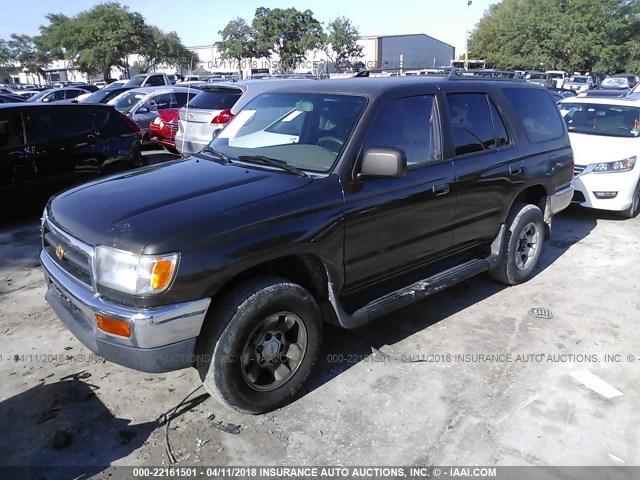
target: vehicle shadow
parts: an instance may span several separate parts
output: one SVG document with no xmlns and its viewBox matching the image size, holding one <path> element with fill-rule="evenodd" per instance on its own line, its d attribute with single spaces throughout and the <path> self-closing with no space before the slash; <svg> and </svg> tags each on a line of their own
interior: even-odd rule
<svg viewBox="0 0 640 480">
<path fill-rule="evenodd" d="M 0 273 L 11 270 L 29 268 L 39 265 L 38 257 L 41 243 L 40 236 L 40 210 L 37 214 L 33 213 L 12 221 L 6 220 L 0 224 Z"/>
<path fill-rule="evenodd" d="M 355 330 L 347 330 L 331 325 L 326 326 L 318 365 L 303 394 L 309 393 L 347 370 L 372 353 L 372 347 L 379 350 L 384 350 L 384 346 L 397 343 L 443 320 L 452 315 L 486 299 L 508 287 L 490 279 L 488 275 L 484 274 L 443 290 L 423 300 L 388 315 L 370 324 Z M 552 265 L 556 260 L 573 246 L 590 234 L 597 224 L 597 216 L 592 212 L 570 209 L 554 217 L 551 237 L 546 243 L 535 274 L 538 275 Z"/>
<path fill-rule="evenodd" d="M 160 425 L 157 421 L 131 425 L 130 420 L 115 417 L 95 394 L 98 387 L 73 378 L 53 383 L 40 385 L 0 402 L 0 423 L 3 427 L 3 433 L 0 437 L 0 469 L 12 479 L 41 479 L 45 480 L 83 478 L 88 478 L 102 471 L 115 461 L 126 456 L 143 445 L 153 430 Z"/>
</svg>

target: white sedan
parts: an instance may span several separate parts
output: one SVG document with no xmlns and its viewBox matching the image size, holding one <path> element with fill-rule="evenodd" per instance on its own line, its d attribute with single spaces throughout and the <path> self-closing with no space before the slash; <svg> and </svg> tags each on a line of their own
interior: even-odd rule
<svg viewBox="0 0 640 480">
<path fill-rule="evenodd" d="M 559 107 L 566 121 L 573 150 L 575 166 L 573 184 L 575 190 L 573 202 L 585 207 L 615 211 L 628 218 L 634 218 L 640 212 L 640 169 L 637 165 L 640 154 L 640 99 L 628 98 L 586 98 L 568 98 L 559 102 Z"/>
</svg>

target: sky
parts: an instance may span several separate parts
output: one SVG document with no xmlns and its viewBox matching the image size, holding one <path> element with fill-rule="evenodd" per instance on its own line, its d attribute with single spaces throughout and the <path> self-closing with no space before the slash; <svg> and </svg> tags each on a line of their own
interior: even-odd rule
<svg viewBox="0 0 640 480">
<path fill-rule="evenodd" d="M 361 35 L 389 35 L 423 33 L 456 47 L 456 55 L 464 53 L 465 23 L 465 13 L 470 32 L 491 4 L 499 3 L 499 0 L 474 0 L 468 8 L 466 0 L 305 0 L 288 1 L 268 0 L 257 1 L 251 0 L 220 1 L 202 0 L 121 0 L 120 3 L 143 15 L 148 24 L 155 25 L 165 31 L 176 31 L 186 46 L 210 45 L 221 39 L 218 33 L 234 17 L 239 16 L 250 22 L 257 7 L 278 8 L 294 7 L 300 10 L 310 9 L 317 20 L 325 24 L 338 16 L 346 16 L 358 27 Z M 11 33 L 38 35 L 40 25 L 48 24 L 45 15 L 49 13 L 61 13 L 72 16 L 101 2 L 90 0 L 64 0 L 60 3 L 47 0 L 0 0 L 0 11 L 15 13 L 0 19 L 0 38 L 8 39 Z"/>
</svg>

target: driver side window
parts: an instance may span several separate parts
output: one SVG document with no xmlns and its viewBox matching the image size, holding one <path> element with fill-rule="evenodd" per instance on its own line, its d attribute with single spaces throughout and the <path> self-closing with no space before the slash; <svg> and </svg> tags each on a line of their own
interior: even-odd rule
<svg viewBox="0 0 640 480">
<path fill-rule="evenodd" d="M 364 151 L 370 148 L 383 147 L 401 149 L 406 155 L 408 168 L 414 168 L 441 160 L 441 133 L 437 106 L 433 95 L 426 95 L 422 96 L 406 97 L 389 101 L 378 114 L 375 121 L 371 126 L 364 140 Z"/>
</svg>

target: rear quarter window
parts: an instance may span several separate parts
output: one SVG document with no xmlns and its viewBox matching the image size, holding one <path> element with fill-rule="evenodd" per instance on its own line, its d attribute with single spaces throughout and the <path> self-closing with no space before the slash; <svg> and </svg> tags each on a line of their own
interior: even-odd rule
<svg viewBox="0 0 640 480">
<path fill-rule="evenodd" d="M 559 138 L 563 136 L 565 132 L 563 122 L 557 107 L 549 93 L 543 90 L 526 88 L 504 88 L 503 93 L 517 114 L 523 126 L 528 139 L 532 143 L 539 143 Z"/>
<path fill-rule="evenodd" d="M 235 90 L 227 89 L 225 90 L 206 90 L 199 93 L 187 104 L 188 108 L 211 110 L 220 110 L 231 109 L 242 95 L 241 90 Z"/>
</svg>

